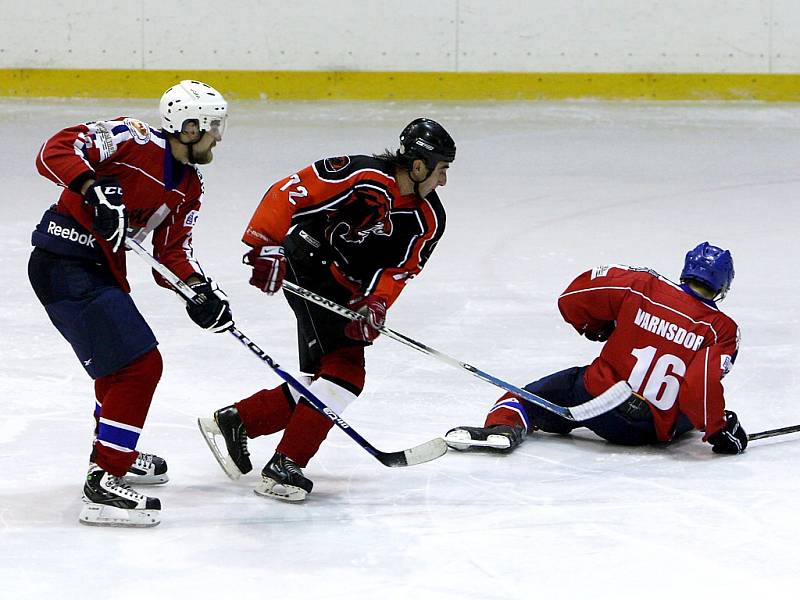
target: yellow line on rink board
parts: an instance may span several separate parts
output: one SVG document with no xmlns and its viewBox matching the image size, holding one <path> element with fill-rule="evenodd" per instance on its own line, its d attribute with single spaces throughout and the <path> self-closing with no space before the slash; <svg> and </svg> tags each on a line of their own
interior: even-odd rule
<svg viewBox="0 0 800 600">
<path fill-rule="evenodd" d="M 158 98 L 167 87 L 182 79 L 199 79 L 214 86 L 230 99 L 437 101 L 501 100 L 508 101 L 552 100 L 590 98 L 613 100 L 655 100 L 659 101 L 716 100 L 754 100 L 770 102 L 800 102 L 800 75 L 790 74 L 628 73 L 522 73 L 295 71 L 76 70 L 41 69 L 0 69 L 0 97 L 91 97 L 114 98 Z"/>
</svg>

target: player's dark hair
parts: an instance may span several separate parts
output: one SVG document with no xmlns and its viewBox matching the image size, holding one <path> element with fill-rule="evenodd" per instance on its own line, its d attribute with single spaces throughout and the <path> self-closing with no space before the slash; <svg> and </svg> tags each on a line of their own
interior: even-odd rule
<svg viewBox="0 0 800 600">
<path fill-rule="evenodd" d="M 409 157 L 401 154 L 397 151 L 386 149 L 385 151 L 379 154 L 374 154 L 373 157 L 386 162 L 396 169 L 406 169 L 410 168 L 413 162 L 413 159 L 409 159 Z"/>
</svg>

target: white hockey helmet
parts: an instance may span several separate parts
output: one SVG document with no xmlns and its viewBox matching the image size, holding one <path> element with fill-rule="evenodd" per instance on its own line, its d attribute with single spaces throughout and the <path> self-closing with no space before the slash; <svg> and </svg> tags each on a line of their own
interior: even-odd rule
<svg viewBox="0 0 800 600">
<path fill-rule="evenodd" d="M 208 84 L 193 80 L 184 80 L 171 87 L 162 95 L 159 106 L 162 128 L 166 131 L 172 133 L 180 133 L 186 120 L 197 120 L 200 131 L 207 131 L 217 129 L 220 137 L 224 129 L 227 112 L 227 103 L 222 94 Z"/>
</svg>

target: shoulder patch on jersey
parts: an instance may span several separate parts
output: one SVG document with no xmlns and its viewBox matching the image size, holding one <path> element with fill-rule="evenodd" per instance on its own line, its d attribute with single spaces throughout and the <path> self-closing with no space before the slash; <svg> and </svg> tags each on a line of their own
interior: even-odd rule
<svg viewBox="0 0 800 600">
<path fill-rule="evenodd" d="M 614 268 L 626 271 L 647 273 L 657 278 L 661 278 L 657 272 L 647 267 L 634 267 L 626 265 L 614 263 L 597 267 L 591 270 L 591 279 L 594 279 L 606 276 L 610 269 Z"/>
<path fill-rule="evenodd" d="M 96 122 L 91 124 L 94 128 L 95 145 L 96 145 L 100 153 L 101 162 L 115 153 L 117 149 L 117 146 L 113 138 L 113 134 L 104 123 Z"/>
<path fill-rule="evenodd" d="M 601 277 L 607 276 L 608 271 L 613 265 L 604 265 L 593 268 L 591 272 L 591 279 L 595 279 Z"/>
<path fill-rule="evenodd" d="M 195 210 L 191 210 L 186 216 L 184 223 L 184 226 L 189 227 L 193 227 L 196 223 L 199 217 L 199 211 Z"/>
<path fill-rule="evenodd" d="M 647 273 L 654 277 L 661 279 L 664 279 L 659 273 L 652 269 L 648 267 L 636 267 L 617 265 L 611 265 L 616 267 L 625 269 L 634 272 L 638 272 Z"/>
<path fill-rule="evenodd" d="M 350 163 L 350 156 L 340 156 L 338 157 L 333 157 L 324 159 L 323 163 L 325 168 L 327 172 L 334 173 L 340 171 L 346 168 Z"/>
<path fill-rule="evenodd" d="M 149 125 L 138 120 L 130 118 L 124 119 L 124 123 L 128 128 L 134 140 L 139 144 L 146 144 L 150 138 L 150 130 Z"/>
</svg>

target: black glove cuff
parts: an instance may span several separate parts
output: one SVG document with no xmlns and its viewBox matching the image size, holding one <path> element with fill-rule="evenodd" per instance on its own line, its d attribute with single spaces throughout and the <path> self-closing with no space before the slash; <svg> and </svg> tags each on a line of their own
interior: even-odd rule
<svg viewBox="0 0 800 600">
<path fill-rule="evenodd" d="M 79 175 L 74 179 L 70 183 L 68 187 L 70 190 L 80 195 L 82 187 L 87 180 L 93 179 L 97 180 L 97 174 L 93 171 L 85 171 Z"/>
</svg>

